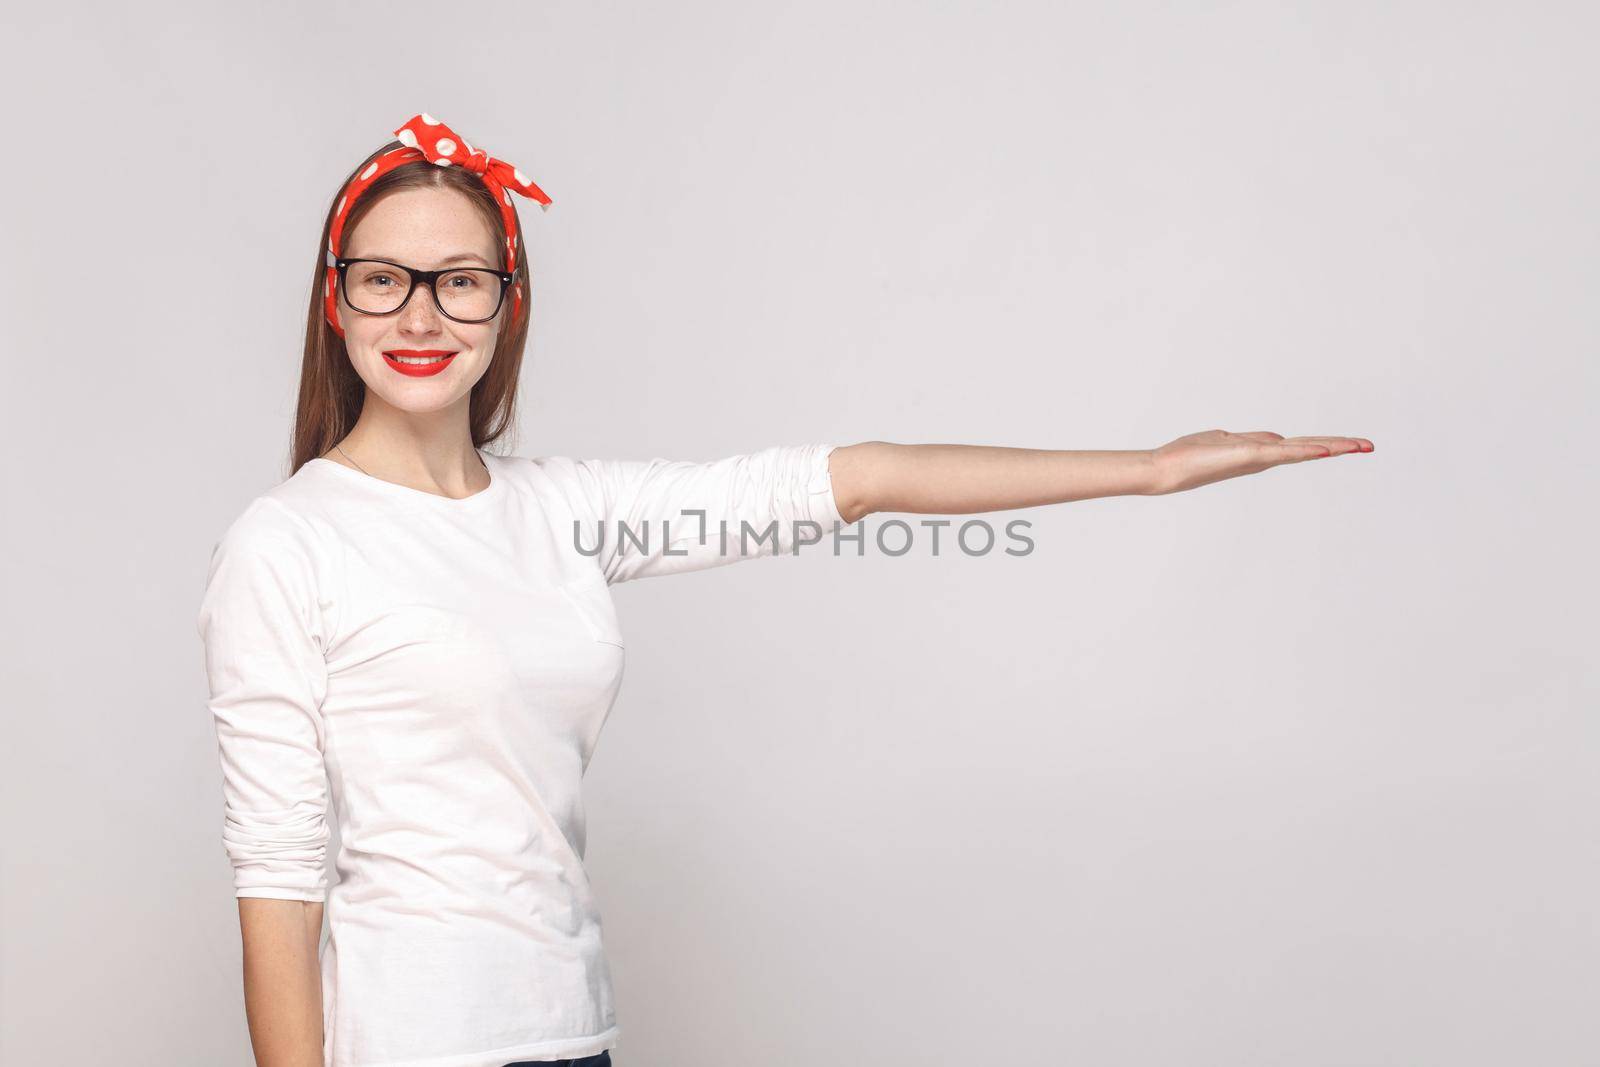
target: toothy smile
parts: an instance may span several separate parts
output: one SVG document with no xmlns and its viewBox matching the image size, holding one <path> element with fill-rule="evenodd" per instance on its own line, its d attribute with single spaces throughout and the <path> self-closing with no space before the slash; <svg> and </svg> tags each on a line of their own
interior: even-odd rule
<svg viewBox="0 0 1600 1067">
<path fill-rule="evenodd" d="M 454 351 L 432 350 L 388 350 L 383 352 L 384 359 L 390 367 L 400 373 L 411 376 L 424 376 L 440 373 L 458 353 Z"/>
<path fill-rule="evenodd" d="M 455 354 L 454 352 L 429 353 L 415 353 L 400 351 L 385 351 L 385 355 L 400 362 L 415 365 L 421 365 L 433 363 L 446 359 Z"/>
</svg>

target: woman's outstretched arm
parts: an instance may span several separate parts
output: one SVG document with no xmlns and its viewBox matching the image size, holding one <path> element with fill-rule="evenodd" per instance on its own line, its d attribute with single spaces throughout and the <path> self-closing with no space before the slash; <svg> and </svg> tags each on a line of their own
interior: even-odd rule
<svg viewBox="0 0 1600 1067">
<path fill-rule="evenodd" d="M 1366 438 L 1334 436 L 1285 437 L 1269 430 L 1238 434 L 1212 430 L 1188 435 L 1151 450 L 1049 450 L 954 444 L 899 444 L 872 440 L 836 449 L 830 458 L 832 484 L 841 517 L 849 524 L 877 512 L 969 514 L 1120 495 L 1165 495 L 1280 465 L 1375 449 Z"/>
</svg>

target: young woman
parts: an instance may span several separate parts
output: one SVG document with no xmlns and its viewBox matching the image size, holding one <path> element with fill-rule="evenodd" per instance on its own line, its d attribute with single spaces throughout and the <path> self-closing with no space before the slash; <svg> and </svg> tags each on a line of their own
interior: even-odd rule
<svg viewBox="0 0 1600 1067">
<path fill-rule="evenodd" d="M 551 202 L 522 172 L 474 147 L 428 115 L 415 116 L 350 175 L 323 228 L 288 479 L 250 501 L 215 546 L 199 617 L 223 776 L 225 850 L 232 863 L 242 931 L 246 1012 L 258 1064 L 441 1067 L 550 1063 L 608 1065 L 619 1036 L 598 913 L 583 869 L 586 829 L 579 785 L 622 680 L 625 644 L 608 589 L 614 583 L 791 552 L 872 513 L 971 514 L 1123 494 L 1167 494 L 1288 463 L 1373 449 L 1366 439 L 1204 431 L 1147 451 L 1072 451 L 877 442 L 780 446 L 707 463 L 504 456 L 482 450 L 510 425 L 528 323 L 529 271 L 511 193 Z M 324 868 L 329 797 L 341 835 L 332 890 Z M 325 901 L 331 937 L 318 953 Z"/>
</svg>

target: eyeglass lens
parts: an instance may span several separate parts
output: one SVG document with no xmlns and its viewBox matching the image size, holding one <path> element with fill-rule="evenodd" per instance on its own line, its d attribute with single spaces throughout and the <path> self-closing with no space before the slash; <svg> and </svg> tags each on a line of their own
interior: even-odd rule
<svg viewBox="0 0 1600 1067">
<path fill-rule="evenodd" d="M 495 272 L 463 267 L 438 276 L 435 288 L 440 308 L 446 315 L 463 320 L 485 320 L 494 314 L 501 299 L 502 281 Z M 346 298 L 356 310 L 372 314 L 386 314 L 398 309 L 405 298 L 410 281 L 405 271 L 383 262 L 358 261 L 349 265 L 345 279 Z"/>
</svg>

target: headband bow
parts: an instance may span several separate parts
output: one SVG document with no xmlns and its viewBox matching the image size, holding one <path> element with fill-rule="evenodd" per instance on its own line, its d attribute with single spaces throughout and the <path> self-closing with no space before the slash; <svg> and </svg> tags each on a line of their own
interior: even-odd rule
<svg viewBox="0 0 1600 1067">
<path fill-rule="evenodd" d="M 337 204 L 330 232 L 324 302 L 326 317 L 338 336 L 345 336 L 337 317 L 337 269 L 334 263 L 339 256 L 342 231 L 351 207 L 374 180 L 400 165 L 423 160 L 442 166 L 459 165 L 480 177 L 493 195 L 500 210 L 506 234 L 506 271 L 515 272 L 517 244 L 520 228 L 511 196 L 514 192 L 537 201 L 542 210 L 548 210 L 552 200 L 515 166 L 473 146 L 443 123 L 424 112 L 413 117 L 393 132 L 403 145 L 381 155 L 348 182 Z M 513 317 L 520 313 L 522 301 L 520 282 L 513 289 Z"/>
</svg>

